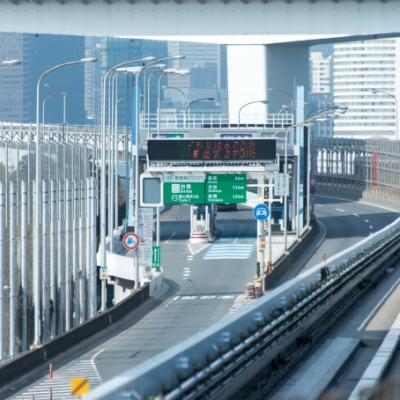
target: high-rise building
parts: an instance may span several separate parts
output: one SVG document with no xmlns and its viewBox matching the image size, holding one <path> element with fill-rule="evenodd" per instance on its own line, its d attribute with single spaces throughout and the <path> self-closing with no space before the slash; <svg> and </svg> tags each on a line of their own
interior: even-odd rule
<svg viewBox="0 0 400 400">
<path fill-rule="evenodd" d="M 306 112 L 305 117 L 310 117 L 329 109 L 334 106 L 333 99 L 333 45 L 326 44 L 324 45 L 318 45 L 310 47 L 310 72 L 309 76 L 310 80 L 309 85 L 310 91 L 308 94 Z M 315 128 L 312 128 L 311 132 L 313 135 L 324 136 L 333 136 L 333 120 L 328 120 L 323 123 L 317 123 Z"/>
<path fill-rule="evenodd" d="M 332 56 L 324 56 L 322 52 L 310 52 L 310 65 L 311 73 L 310 75 L 311 79 L 310 92 L 315 93 L 327 93 L 332 91 L 332 77 L 331 73 L 332 67 Z"/>
<path fill-rule="evenodd" d="M 79 60 L 84 57 L 83 38 L 74 36 L 21 34 L 17 33 L 0 33 L 0 47 L 1 61 L 15 59 L 22 60 L 22 66 L 6 67 L 0 67 L 0 120 L 7 122 L 21 122 L 28 123 L 36 121 L 36 88 L 39 77 L 48 69 L 64 62 Z M 83 80 L 84 72 L 83 67 L 77 65 L 54 71 L 43 79 L 40 89 L 40 102 L 39 107 L 41 119 L 43 114 L 43 102 L 48 96 L 63 91 L 67 93 L 66 121 L 70 124 L 82 124 L 84 120 L 83 115 Z M 63 123 L 63 96 L 60 95 L 50 99 L 45 104 L 45 123 Z M 43 83 L 49 83 L 57 86 L 45 87 Z"/>
<path fill-rule="evenodd" d="M 217 112 L 227 112 L 228 108 L 227 83 L 227 59 L 226 46 L 222 45 L 184 42 L 168 42 L 168 52 L 169 56 L 180 54 L 186 58 L 173 61 L 173 68 L 184 69 L 188 69 L 191 71 L 190 76 L 183 79 L 173 75 L 168 76 L 168 86 L 180 89 L 185 95 L 186 103 L 202 98 L 215 98 L 213 103 L 209 102 L 196 104 L 195 108 L 201 108 L 207 106 L 207 112 L 213 109 Z M 181 102 L 182 96 L 176 91 L 170 90 L 163 95 L 177 103 Z"/>
<path fill-rule="evenodd" d="M 92 56 L 98 58 L 99 62 L 88 69 L 85 78 L 85 105 L 86 119 L 87 123 L 100 124 L 100 107 L 101 85 L 102 75 L 109 69 L 117 65 L 126 61 L 140 59 L 144 57 L 151 56 L 159 58 L 167 58 L 167 42 L 137 39 L 115 38 L 104 37 L 104 38 L 85 37 L 85 52 L 86 56 Z M 118 108 L 118 121 L 119 125 L 130 125 L 130 118 L 132 114 L 132 98 L 133 78 L 132 74 L 118 73 L 118 93 L 120 102 Z M 151 112 L 155 114 L 157 105 L 157 75 L 151 79 Z M 146 90 L 150 73 L 147 71 L 142 74 L 140 89 L 142 94 Z M 141 109 L 143 109 L 143 105 L 141 101 Z M 166 65 L 171 66 L 171 62 Z M 146 89 L 142 86 L 146 84 Z"/>
<path fill-rule="evenodd" d="M 334 132 L 335 136 L 343 136 L 359 138 L 378 137 L 395 138 L 396 120 L 396 97 L 398 100 L 400 93 L 400 39 L 393 38 L 343 43 L 334 45 L 334 103 L 339 106 L 347 106 L 348 110 L 346 114 L 335 120 Z"/>
</svg>

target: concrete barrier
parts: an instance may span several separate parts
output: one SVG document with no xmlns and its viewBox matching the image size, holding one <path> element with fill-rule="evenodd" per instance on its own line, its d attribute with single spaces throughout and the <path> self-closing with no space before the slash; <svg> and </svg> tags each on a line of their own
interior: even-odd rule
<svg viewBox="0 0 400 400">
<path fill-rule="evenodd" d="M 274 269 L 266 275 L 265 282 L 265 289 L 271 289 L 277 286 L 282 278 L 290 269 L 301 256 L 303 252 L 307 250 L 318 233 L 319 226 L 315 219 L 311 219 L 311 228 L 306 231 L 301 238 L 301 241 L 297 241 L 290 249 L 290 253 L 280 258 L 278 262 L 274 265 Z"/>
<path fill-rule="evenodd" d="M 149 298 L 149 286 L 146 282 L 142 288 L 134 292 L 124 300 L 115 306 L 78 326 L 49 341 L 37 348 L 29 351 L 19 356 L 0 366 L 0 388 L 7 385 L 45 363 L 49 359 L 56 356 L 87 339 L 121 319 L 137 308 L 141 304 Z"/>
</svg>

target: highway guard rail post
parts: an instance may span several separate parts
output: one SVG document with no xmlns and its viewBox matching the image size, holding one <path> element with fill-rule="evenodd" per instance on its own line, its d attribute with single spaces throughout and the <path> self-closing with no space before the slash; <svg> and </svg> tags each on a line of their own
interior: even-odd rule
<svg viewBox="0 0 400 400">
<path fill-rule="evenodd" d="M 44 364 L 50 359 L 63 353 L 87 339 L 91 337 L 120 320 L 134 310 L 149 298 L 149 284 L 145 283 L 140 290 L 135 290 L 132 294 L 115 306 L 65 333 L 34 349 L 22 354 L 0 366 L 0 390 L 4 390 L 5 387 Z"/>
</svg>

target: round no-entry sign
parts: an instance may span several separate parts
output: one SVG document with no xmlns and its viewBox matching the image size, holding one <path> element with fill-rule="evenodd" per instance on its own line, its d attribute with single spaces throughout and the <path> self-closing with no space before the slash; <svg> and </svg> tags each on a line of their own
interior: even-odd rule
<svg viewBox="0 0 400 400">
<path fill-rule="evenodd" d="M 139 246 L 140 242 L 138 235 L 132 232 L 129 232 L 125 234 L 122 240 L 123 246 L 128 250 L 134 250 Z"/>
</svg>

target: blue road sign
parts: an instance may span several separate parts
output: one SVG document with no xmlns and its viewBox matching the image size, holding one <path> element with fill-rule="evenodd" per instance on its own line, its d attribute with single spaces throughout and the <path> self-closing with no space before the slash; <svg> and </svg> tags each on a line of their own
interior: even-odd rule
<svg viewBox="0 0 400 400">
<path fill-rule="evenodd" d="M 313 185 L 311 188 L 310 186 L 310 192 L 312 195 L 316 193 L 316 189 Z"/>
<path fill-rule="evenodd" d="M 262 204 L 258 204 L 253 210 L 253 214 L 254 218 L 260 221 L 263 221 L 269 218 L 270 212 L 269 208 L 266 205 Z"/>
</svg>

